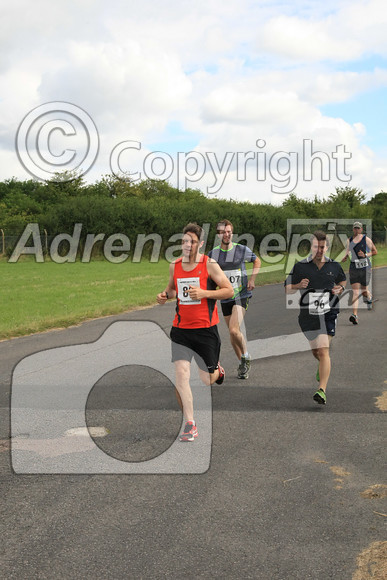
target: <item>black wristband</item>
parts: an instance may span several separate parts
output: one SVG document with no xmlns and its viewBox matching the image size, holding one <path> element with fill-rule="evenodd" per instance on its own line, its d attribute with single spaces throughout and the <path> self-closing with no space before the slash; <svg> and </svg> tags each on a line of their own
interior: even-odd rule
<svg viewBox="0 0 387 580">
<path fill-rule="evenodd" d="M 166 297 L 168 301 L 169 297 L 169 296 L 167 292 L 165 291 Z"/>
</svg>

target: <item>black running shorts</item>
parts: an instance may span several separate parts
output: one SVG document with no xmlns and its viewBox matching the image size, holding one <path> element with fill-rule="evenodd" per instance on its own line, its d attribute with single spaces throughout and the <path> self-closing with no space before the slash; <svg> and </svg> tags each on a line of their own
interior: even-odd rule
<svg viewBox="0 0 387 580">
<path fill-rule="evenodd" d="M 217 327 L 217 324 L 208 328 L 190 329 L 183 329 L 176 327 L 171 328 L 170 336 L 172 343 L 172 362 L 179 360 L 186 360 L 190 362 L 194 358 L 198 366 L 202 370 L 207 371 L 211 374 L 214 373 L 218 365 L 221 342 Z"/>
<path fill-rule="evenodd" d="M 238 299 L 229 301 L 224 303 L 221 302 L 221 307 L 223 315 L 224 316 L 230 316 L 232 313 L 232 309 L 234 305 L 237 305 L 242 306 L 246 311 L 248 307 L 249 298 L 241 298 L 243 299 Z"/>
<path fill-rule="evenodd" d="M 299 317 L 299 323 L 300 327 L 306 338 L 310 341 L 315 340 L 319 335 L 324 334 L 334 337 L 335 333 L 337 321 L 337 314 L 331 314 L 328 316 L 309 316 Z"/>
<path fill-rule="evenodd" d="M 369 285 L 371 277 L 371 268 L 362 268 L 360 269 L 350 268 L 349 271 L 350 284 L 354 284 L 357 283 L 364 287 Z"/>
</svg>

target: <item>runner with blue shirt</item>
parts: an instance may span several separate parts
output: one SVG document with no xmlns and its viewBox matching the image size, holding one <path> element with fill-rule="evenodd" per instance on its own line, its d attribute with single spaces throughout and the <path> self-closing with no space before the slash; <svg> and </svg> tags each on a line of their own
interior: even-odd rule
<svg viewBox="0 0 387 580">
<path fill-rule="evenodd" d="M 232 241 L 233 233 L 233 224 L 227 218 L 218 223 L 217 232 L 221 243 L 207 254 L 216 261 L 224 272 L 235 290 L 232 298 L 221 300 L 222 313 L 229 330 L 231 343 L 239 361 L 238 378 L 243 379 L 248 378 L 251 363 L 249 354 L 247 350 L 246 339 L 241 330 L 241 326 L 255 285 L 255 279 L 260 269 L 261 261 L 249 247 Z M 245 262 L 253 263 L 252 273 L 248 277 Z"/>
</svg>

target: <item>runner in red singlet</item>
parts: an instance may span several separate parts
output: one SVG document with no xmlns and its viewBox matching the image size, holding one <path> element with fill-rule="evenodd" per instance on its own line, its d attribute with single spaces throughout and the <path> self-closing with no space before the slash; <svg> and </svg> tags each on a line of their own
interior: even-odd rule
<svg viewBox="0 0 387 580">
<path fill-rule="evenodd" d="M 219 363 L 220 339 L 217 327 L 219 320 L 216 301 L 233 296 L 234 290 L 227 277 L 215 261 L 200 253 L 199 250 L 203 244 L 203 230 L 197 223 L 190 223 L 183 229 L 182 256 L 170 264 L 170 275 L 168 284 L 165 290 L 157 295 L 157 302 L 163 306 L 169 298 L 176 298 L 176 313 L 170 334 L 172 342 L 172 360 L 175 364 L 176 380 L 176 389 L 186 422 L 183 433 L 180 437 L 180 441 L 194 441 L 198 434 L 193 411 L 193 399 L 190 384 L 190 365 L 193 357 L 198 365 L 201 378 L 206 385 L 219 384 L 223 382 L 225 373 Z"/>
</svg>

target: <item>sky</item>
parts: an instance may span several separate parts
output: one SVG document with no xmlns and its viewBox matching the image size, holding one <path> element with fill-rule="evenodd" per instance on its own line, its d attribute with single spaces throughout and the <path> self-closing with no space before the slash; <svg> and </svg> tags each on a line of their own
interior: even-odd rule
<svg viewBox="0 0 387 580">
<path fill-rule="evenodd" d="M 387 13 L 381 0 L 271 1 L 225 0 L 149 0 L 141 2 L 132 0 L 69 0 L 65 2 L 15 0 L 2 7 L 0 29 L 0 179 L 50 179 L 55 172 L 76 171 L 92 183 L 111 173 L 134 181 L 149 178 L 165 179 L 181 189 L 198 188 L 209 196 L 258 203 L 281 204 L 292 191 L 302 198 L 326 197 L 338 187 L 358 187 L 370 198 L 387 188 Z"/>
</svg>

